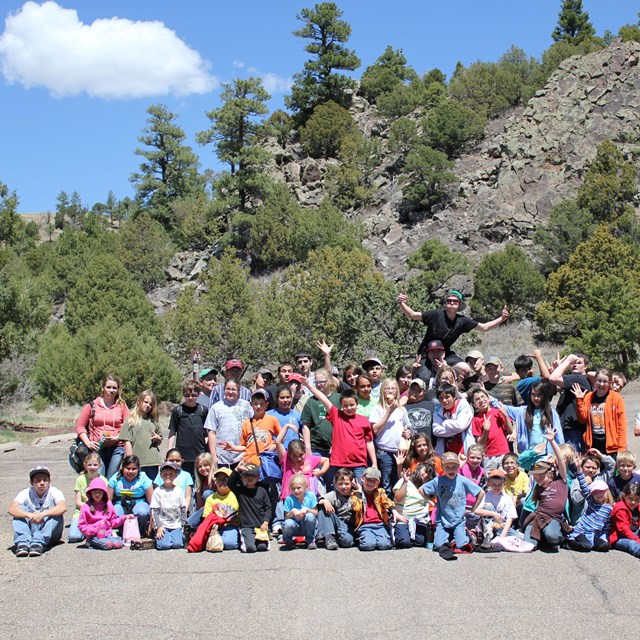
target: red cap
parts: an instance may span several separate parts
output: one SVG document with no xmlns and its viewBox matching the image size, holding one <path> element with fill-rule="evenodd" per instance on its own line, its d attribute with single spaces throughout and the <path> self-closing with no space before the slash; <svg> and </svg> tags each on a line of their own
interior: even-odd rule
<svg viewBox="0 0 640 640">
<path fill-rule="evenodd" d="M 225 370 L 228 370 L 232 368 L 238 368 L 242 369 L 243 365 L 241 361 L 237 359 L 229 359 L 225 364 Z"/>
</svg>

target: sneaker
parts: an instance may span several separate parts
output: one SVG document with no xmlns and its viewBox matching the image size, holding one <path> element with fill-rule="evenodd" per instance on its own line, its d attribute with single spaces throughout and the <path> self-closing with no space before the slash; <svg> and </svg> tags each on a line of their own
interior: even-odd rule
<svg viewBox="0 0 640 640">
<path fill-rule="evenodd" d="M 448 561 L 457 560 L 457 558 L 454 553 L 450 545 L 444 544 L 437 550 L 441 558 Z"/>
<path fill-rule="evenodd" d="M 43 546 L 40 544 L 37 543 L 30 545 L 29 549 L 28 554 L 31 557 L 38 557 L 42 555 L 43 553 Z"/>
<path fill-rule="evenodd" d="M 285 541 L 284 544 L 284 549 L 288 550 L 292 550 L 296 548 L 296 546 L 295 542 L 292 541 L 290 542 Z"/>
<path fill-rule="evenodd" d="M 315 541 L 312 541 L 306 544 L 306 548 L 309 550 L 315 550 L 317 549 L 317 545 Z"/>
<path fill-rule="evenodd" d="M 16 557 L 25 557 L 29 556 L 29 547 L 26 543 L 22 543 L 17 546 L 15 553 Z"/>
<path fill-rule="evenodd" d="M 453 553 L 456 554 L 461 555 L 470 554 L 473 552 L 473 548 L 471 544 L 467 543 L 462 547 L 458 548 L 454 548 Z"/>
<path fill-rule="evenodd" d="M 328 550 L 338 550 L 339 546 L 334 536 L 332 535 L 327 535 L 325 538 L 325 548 Z"/>
<path fill-rule="evenodd" d="M 282 533 L 282 526 L 279 524 L 274 524 L 271 531 L 273 536 L 276 537 Z"/>
</svg>

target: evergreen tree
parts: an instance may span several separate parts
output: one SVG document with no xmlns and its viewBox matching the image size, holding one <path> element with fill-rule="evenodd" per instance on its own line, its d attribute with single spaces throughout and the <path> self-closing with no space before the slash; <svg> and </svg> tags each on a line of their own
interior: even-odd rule
<svg viewBox="0 0 640 640">
<path fill-rule="evenodd" d="M 177 116 L 169 111 L 163 104 L 151 105 L 147 110 L 148 115 L 147 125 L 138 139 L 146 147 L 136 149 L 135 154 L 143 157 L 144 161 L 140 165 L 140 171 L 132 174 L 130 179 L 135 189 L 137 202 L 149 211 L 152 217 L 162 223 L 168 231 L 176 225 L 170 204 L 180 198 L 187 197 L 202 190 L 203 186 L 198 174 L 199 160 L 189 146 L 184 144 L 185 134 L 176 123 Z"/>
<path fill-rule="evenodd" d="M 417 78 L 415 71 L 407 65 L 407 60 L 401 49 L 395 50 L 388 45 L 382 55 L 370 66 L 364 71 L 360 83 L 360 93 L 371 102 L 375 102 L 379 95 L 393 91 L 397 87 L 403 85 L 408 81 Z"/>
<path fill-rule="evenodd" d="M 207 112 L 207 118 L 213 123 L 210 128 L 197 134 L 197 140 L 202 145 L 213 144 L 219 159 L 229 166 L 229 173 L 218 179 L 214 185 L 219 206 L 228 213 L 234 210 L 247 213 L 256 203 L 251 200 L 256 197 L 262 198 L 269 186 L 269 181 L 265 179 L 262 170 L 269 158 L 269 153 L 257 145 L 264 128 L 264 123 L 259 117 L 269 113 L 265 103 L 271 98 L 262 85 L 261 78 L 235 79 L 231 84 L 224 84 L 221 98 L 224 102 L 221 107 Z"/>
<path fill-rule="evenodd" d="M 343 13 L 334 2 L 323 2 L 315 5 L 313 9 L 305 8 L 296 17 L 305 24 L 302 28 L 293 32 L 295 36 L 310 41 L 304 49 L 315 57 L 305 62 L 303 72 L 294 75 L 294 83 L 291 90 L 291 95 L 285 98 L 285 105 L 294 112 L 299 123 L 304 123 L 318 104 L 331 100 L 342 106 L 349 107 L 351 93 L 355 88 L 356 84 L 354 80 L 342 74 L 335 73 L 336 69 L 352 71 L 358 68 L 361 63 L 355 52 L 344 46 L 351 34 L 351 27 L 347 22 L 340 19 Z"/>
<path fill-rule="evenodd" d="M 595 29 L 590 21 L 588 12 L 584 11 L 582 5 L 582 0 L 563 0 L 562 6 L 558 18 L 558 23 L 551 35 L 555 42 L 564 40 L 573 44 L 577 44 L 595 35 Z"/>
</svg>

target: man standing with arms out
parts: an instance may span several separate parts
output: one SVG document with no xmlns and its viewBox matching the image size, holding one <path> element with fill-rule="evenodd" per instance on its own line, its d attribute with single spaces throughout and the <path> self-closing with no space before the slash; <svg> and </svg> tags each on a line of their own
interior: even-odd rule
<svg viewBox="0 0 640 640">
<path fill-rule="evenodd" d="M 247 388 L 243 386 L 240 386 L 240 381 L 243 371 L 243 365 L 241 361 L 237 359 L 229 359 L 225 364 L 224 373 L 225 381 L 229 380 L 233 380 L 239 384 L 239 398 L 248 402 L 251 402 L 251 391 Z M 219 383 L 212 389 L 209 408 L 224 398 L 224 383 Z"/>
<path fill-rule="evenodd" d="M 452 346 L 461 335 L 476 329 L 481 332 L 485 332 L 495 328 L 507 320 L 510 313 L 505 305 L 500 316 L 488 322 L 481 323 L 460 313 L 466 306 L 462 293 L 454 289 L 450 289 L 444 299 L 444 307 L 440 309 L 423 311 L 415 311 L 407 305 L 408 300 L 406 294 L 402 293 L 397 297 L 397 302 L 404 315 L 412 321 L 421 321 L 427 328 L 424 338 L 418 349 L 418 355 L 425 357 L 427 344 L 435 339 L 441 341 L 445 349 L 445 356 L 447 364 L 454 367 L 465 376 L 471 375 L 470 367 L 452 350 Z"/>
<path fill-rule="evenodd" d="M 556 407 L 556 410 L 559 416 L 563 431 L 565 442 L 572 444 L 579 453 L 583 453 L 585 449 L 584 435 L 585 426 L 580 423 L 577 417 L 576 400 L 572 390 L 573 385 L 578 384 L 584 391 L 592 391 L 587 375 L 589 362 L 587 356 L 583 354 L 570 354 L 560 360 L 549 376 L 549 383 L 561 391 Z M 570 369 L 570 374 L 565 374 L 566 369 Z"/>
</svg>

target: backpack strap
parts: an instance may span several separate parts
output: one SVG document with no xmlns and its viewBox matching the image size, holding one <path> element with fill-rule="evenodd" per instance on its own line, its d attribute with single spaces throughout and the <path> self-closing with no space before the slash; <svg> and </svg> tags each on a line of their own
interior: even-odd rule
<svg viewBox="0 0 640 640">
<path fill-rule="evenodd" d="M 260 460 L 260 452 L 258 448 L 256 436 L 253 422 L 253 418 L 250 418 L 250 425 L 254 441 L 254 445 L 255 447 L 258 460 Z"/>
</svg>

